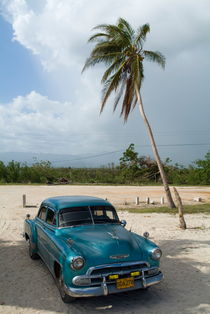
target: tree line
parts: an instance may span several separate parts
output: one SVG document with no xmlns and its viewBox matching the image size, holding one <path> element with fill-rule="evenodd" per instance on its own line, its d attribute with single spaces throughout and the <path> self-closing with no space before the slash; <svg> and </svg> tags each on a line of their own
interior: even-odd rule
<svg viewBox="0 0 210 314">
<path fill-rule="evenodd" d="M 43 184 L 62 184 L 66 183 L 75 184 L 132 184 L 136 185 L 145 184 L 161 184 L 161 179 L 158 167 L 156 161 L 148 156 L 140 156 L 135 150 L 134 144 L 130 144 L 121 157 L 117 166 L 113 163 L 97 168 L 91 168 L 53 167 L 49 161 L 37 161 L 30 166 L 25 162 L 23 163 L 12 160 L 6 164 L 0 160 L 0 184 L 15 183 L 21 183 L 28 184 L 32 183 Z M 196 160 L 192 165 L 186 166 L 188 167 L 178 164 L 172 164 L 171 160 L 168 157 L 163 163 L 163 165 L 169 184 L 205 185 L 210 185 L 210 150 L 204 157 L 204 159 Z"/>
</svg>

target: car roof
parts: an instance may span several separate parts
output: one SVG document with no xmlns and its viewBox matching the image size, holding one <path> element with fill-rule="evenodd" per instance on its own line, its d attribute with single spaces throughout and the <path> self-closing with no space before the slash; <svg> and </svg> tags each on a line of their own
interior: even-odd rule
<svg viewBox="0 0 210 314">
<path fill-rule="evenodd" d="M 94 197 L 90 196 L 83 196 L 77 195 L 79 196 L 61 196 L 53 197 L 46 199 L 42 202 L 41 206 L 48 206 L 53 209 L 58 211 L 65 208 L 72 207 L 88 206 L 101 205 L 108 206 L 106 205 L 112 206 L 108 201 L 101 198 Z"/>
</svg>

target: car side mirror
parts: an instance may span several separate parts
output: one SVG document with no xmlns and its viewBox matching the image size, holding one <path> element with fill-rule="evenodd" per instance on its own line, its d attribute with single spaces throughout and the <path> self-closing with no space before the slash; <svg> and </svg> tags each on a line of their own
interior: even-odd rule
<svg viewBox="0 0 210 314">
<path fill-rule="evenodd" d="M 120 222 L 123 227 L 125 227 L 127 223 L 125 220 L 121 220 Z"/>
</svg>

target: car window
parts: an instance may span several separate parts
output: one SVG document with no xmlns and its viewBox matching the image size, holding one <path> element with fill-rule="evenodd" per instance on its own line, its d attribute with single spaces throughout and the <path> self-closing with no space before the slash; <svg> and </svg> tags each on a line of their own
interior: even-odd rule
<svg viewBox="0 0 210 314">
<path fill-rule="evenodd" d="M 55 225 L 56 223 L 55 215 L 54 211 L 48 208 L 47 213 L 46 222 L 50 224 Z"/>
<path fill-rule="evenodd" d="M 80 207 L 66 208 L 60 211 L 59 216 L 59 226 L 63 227 L 67 226 L 71 226 L 89 224 L 110 223 L 119 223 L 119 219 L 117 215 L 116 210 L 111 206 L 82 206 Z"/>
<path fill-rule="evenodd" d="M 59 226 L 65 227 L 63 226 L 69 226 L 85 224 L 91 224 L 92 222 L 92 220 L 89 208 L 86 206 L 81 206 L 83 207 L 78 207 L 68 208 L 61 210 L 59 214 Z"/>
<path fill-rule="evenodd" d="M 92 206 L 90 207 L 94 221 L 94 223 L 114 223 L 119 222 L 119 218 L 118 217 L 115 208 L 111 206 Z"/>
<path fill-rule="evenodd" d="M 40 219 L 45 220 L 46 216 L 46 208 L 44 207 L 42 207 L 39 212 L 38 216 Z"/>
</svg>

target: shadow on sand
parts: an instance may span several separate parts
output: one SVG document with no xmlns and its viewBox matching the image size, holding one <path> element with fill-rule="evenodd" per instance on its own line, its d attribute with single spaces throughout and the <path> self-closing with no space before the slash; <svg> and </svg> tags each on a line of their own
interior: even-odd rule
<svg viewBox="0 0 210 314">
<path fill-rule="evenodd" d="M 146 290 L 134 291 L 103 297 L 80 299 L 69 305 L 64 304 L 61 300 L 56 286 L 53 279 L 45 265 L 41 260 L 34 261 L 29 258 L 26 244 L 24 240 L 16 242 L 0 242 L 0 263 L 1 267 L 0 278 L 0 311 L 6 306 L 10 306 L 19 307 L 32 312 L 41 311 L 47 311 L 69 313 L 89 313 L 106 311 L 112 313 L 171 313 L 196 313 L 195 309 L 199 308 L 200 304 L 209 304 L 209 298 L 208 293 L 209 287 L 206 275 L 198 270 L 198 262 L 187 257 L 186 250 L 195 249 L 203 245 L 210 245 L 210 241 L 167 240 L 159 244 L 164 253 L 162 260 L 162 267 L 165 277 L 164 281 L 158 285 Z M 199 263 L 199 267 L 207 265 Z M 183 251 L 184 257 L 180 258 Z M 20 309 L 16 312 L 21 313 Z M 179 255 L 179 258 L 175 257 Z"/>
</svg>

